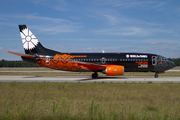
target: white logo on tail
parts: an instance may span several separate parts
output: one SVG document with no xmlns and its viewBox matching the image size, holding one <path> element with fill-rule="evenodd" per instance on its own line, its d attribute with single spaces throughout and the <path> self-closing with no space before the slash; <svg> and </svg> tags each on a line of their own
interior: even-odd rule
<svg viewBox="0 0 180 120">
<path fill-rule="evenodd" d="M 36 47 L 39 41 L 38 40 L 28 28 L 26 28 L 21 31 L 23 32 L 20 32 L 20 33 L 22 40 L 23 45 L 25 50 L 30 50 Z"/>
</svg>

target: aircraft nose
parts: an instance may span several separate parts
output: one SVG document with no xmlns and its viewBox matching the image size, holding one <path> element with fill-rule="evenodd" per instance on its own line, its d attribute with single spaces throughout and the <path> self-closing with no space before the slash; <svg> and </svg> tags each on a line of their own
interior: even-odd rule
<svg viewBox="0 0 180 120">
<path fill-rule="evenodd" d="M 169 60 L 170 64 L 170 69 L 175 67 L 177 65 L 175 63 Z"/>
</svg>

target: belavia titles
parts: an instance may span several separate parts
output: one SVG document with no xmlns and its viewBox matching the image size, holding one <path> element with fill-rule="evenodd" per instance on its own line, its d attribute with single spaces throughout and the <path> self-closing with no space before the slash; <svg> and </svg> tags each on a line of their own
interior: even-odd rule
<svg viewBox="0 0 180 120">
<path fill-rule="evenodd" d="M 98 72 L 102 72 L 108 76 L 119 76 L 124 74 L 124 72 L 155 72 L 155 77 L 157 78 L 158 77 L 158 73 L 162 73 L 167 70 L 172 68 L 176 65 L 171 61 L 162 56 L 154 54 L 136 53 L 63 53 L 48 49 L 44 47 L 34 35 L 27 27 L 26 25 L 19 25 L 20 33 L 22 40 L 23 45 L 25 52 L 25 54 L 17 53 L 9 51 L 6 52 L 11 53 L 20 56 L 25 61 L 31 62 L 41 66 L 58 70 L 69 71 L 83 72 L 90 71 L 95 72 L 92 74 L 92 78 L 97 78 L 98 76 Z"/>
</svg>

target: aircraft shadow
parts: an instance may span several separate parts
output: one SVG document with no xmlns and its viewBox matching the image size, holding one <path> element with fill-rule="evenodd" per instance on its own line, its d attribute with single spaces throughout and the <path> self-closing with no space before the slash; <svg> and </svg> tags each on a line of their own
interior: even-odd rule
<svg viewBox="0 0 180 120">
<path fill-rule="evenodd" d="M 41 77 L 45 77 L 43 76 L 29 76 L 27 77 L 22 77 L 25 78 L 34 78 Z"/>
<path fill-rule="evenodd" d="M 80 81 L 78 82 L 83 81 L 100 81 L 104 80 L 105 81 L 109 79 L 111 79 L 113 81 L 114 80 L 127 79 L 129 78 L 127 77 L 111 77 L 99 76 L 101 77 L 93 78 L 88 78 L 90 77 L 85 78 L 83 77 L 85 79 L 74 80 L 76 81 Z M 41 78 L 46 77 L 50 78 L 59 77 L 59 76 L 29 76 L 25 77 L 22 78 Z M 62 77 L 74 77 L 72 76 L 61 76 Z M 80 78 L 82 78 L 82 77 L 81 75 Z M 73 76 L 76 77 L 78 76 Z"/>
<path fill-rule="evenodd" d="M 97 80 L 97 81 L 100 80 L 105 79 L 103 80 L 110 79 L 129 79 L 126 77 L 99 77 L 97 78 L 90 78 L 78 80 L 75 81 L 89 81 L 94 80 L 92 81 Z"/>
</svg>

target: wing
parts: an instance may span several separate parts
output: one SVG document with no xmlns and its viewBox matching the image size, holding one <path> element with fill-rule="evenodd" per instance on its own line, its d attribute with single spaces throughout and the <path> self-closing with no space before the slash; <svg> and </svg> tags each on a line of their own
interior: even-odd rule
<svg viewBox="0 0 180 120">
<path fill-rule="evenodd" d="M 32 55 L 24 54 L 14 52 L 8 51 L 6 51 L 6 52 L 16 55 L 23 57 L 30 58 L 34 58 L 36 56 Z"/>
<path fill-rule="evenodd" d="M 78 61 L 74 61 L 72 62 L 79 64 L 77 65 L 85 67 L 89 70 L 95 70 L 93 71 L 101 70 L 105 70 L 106 68 L 106 66 L 102 65 L 94 64 L 96 63 L 84 62 Z"/>
</svg>

